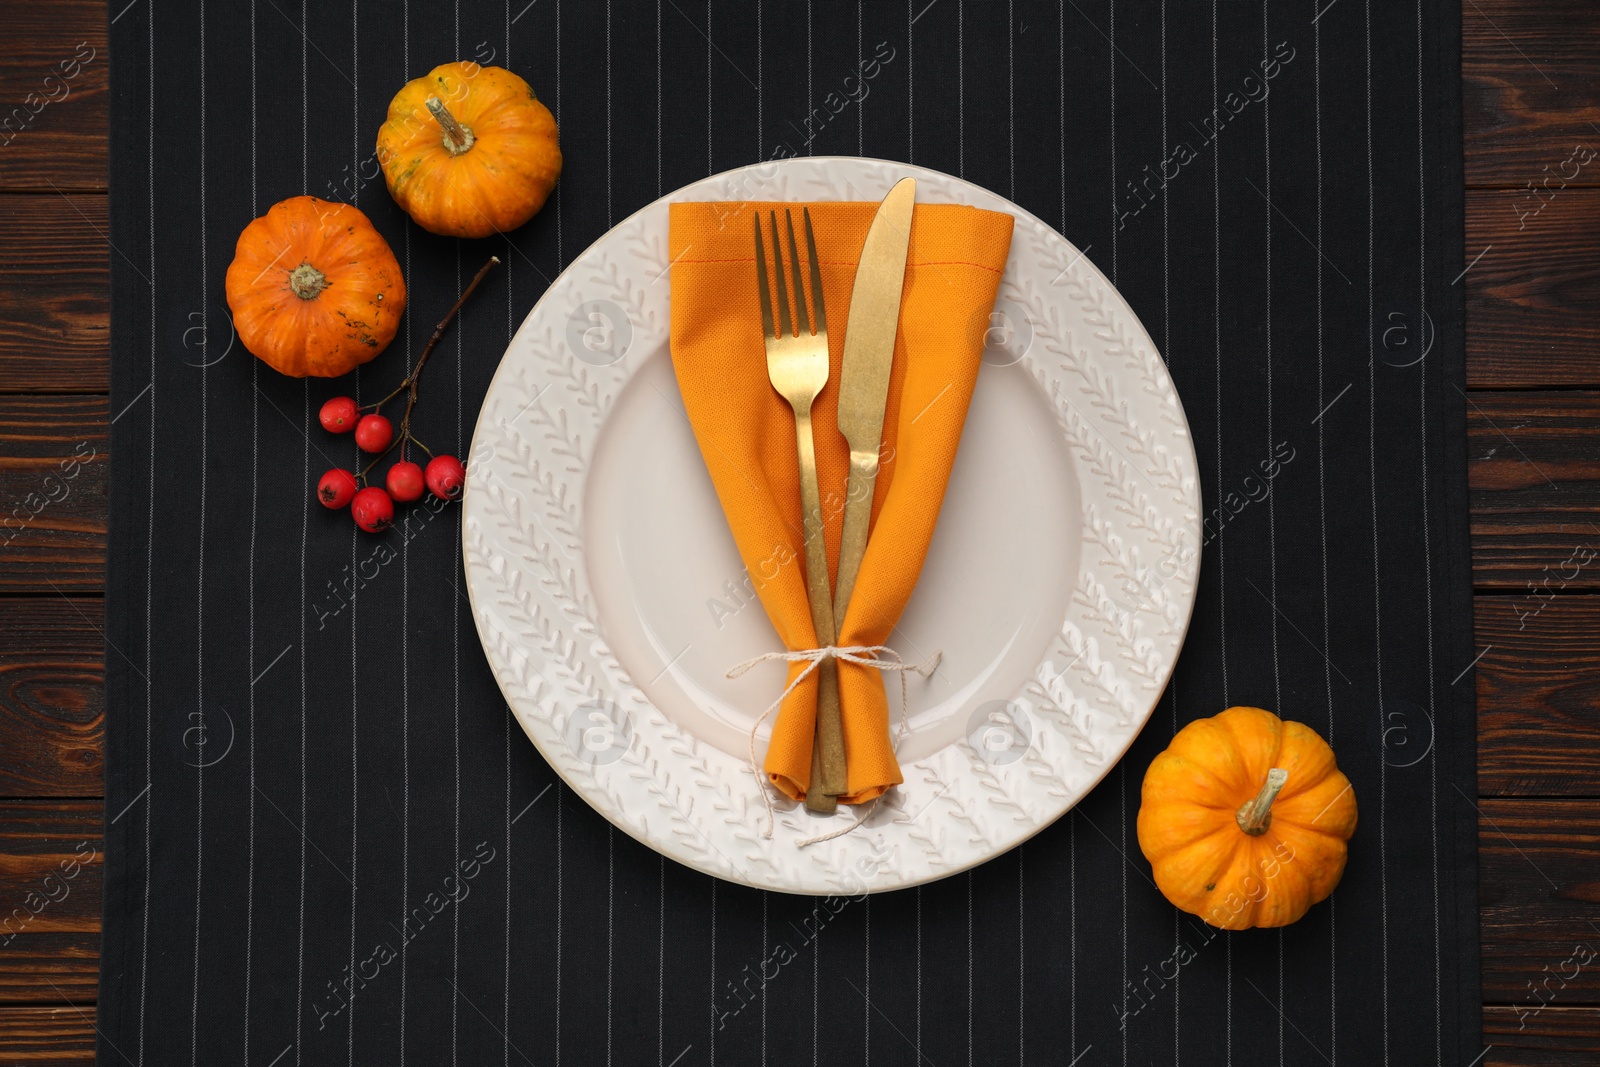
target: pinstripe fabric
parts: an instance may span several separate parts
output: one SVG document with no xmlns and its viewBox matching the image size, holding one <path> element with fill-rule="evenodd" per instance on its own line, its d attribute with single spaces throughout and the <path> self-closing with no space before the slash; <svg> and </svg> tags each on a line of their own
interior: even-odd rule
<svg viewBox="0 0 1600 1067">
<path fill-rule="evenodd" d="M 1316 307 L 1317 403 L 1319 412 L 1325 408 L 1326 386 L 1324 333 L 1323 220 L 1323 179 L 1321 26 L 1313 25 L 1315 166 L 1317 187 L 1315 242 L 1319 257 L 1315 267 Z M 1327 649 L 1331 636 L 1331 599 L 1329 595 L 1325 431 L 1319 418 L 1317 427 L 1319 559 L 1321 572 L 1322 612 L 1321 645 Z M 1337 899 L 1330 899 L 1328 964 L 1330 1001 L 1328 1054 L 1331 1067 L 1336 1067 L 1338 1060 L 1337 994 L 1338 983 L 1336 923 Z M 1323 674 L 1327 710 L 1325 736 L 1330 745 L 1336 745 L 1334 692 L 1331 660 L 1325 659 Z"/>
<path fill-rule="evenodd" d="M 350 877 L 348 955 L 350 972 L 357 970 L 356 942 L 358 927 L 359 832 L 360 762 L 359 724 L 360 720 L 359 647 L 357 643 L 360 630 L 357 593 L 352 593 L 349 611 L 351 636 L 350 679 L 350 790 L 349 873 Z M 351 112 L 351 173 L 359 175 L 360 158 L 359 27 L 359 0 L 351 0 Z M 353 1067 L 355 1056 L 357 996 L 353 991 L 349 999 L 346 1041 L 346 1062 Z M 350 535 L 352 572 L 359 567 L 360 532 L 352 528 Z M 361 373 L 358 369 L 354 376 L 354 400 L 361 404 Z M 361 190 L 359 186 L 351 190 L 350 202 L 359 208 Z M 352 465 L 361 463 L 360 452 L 351 457 Z"/>
<path fill-rule="evenodd" d="M 401 856 L 398 919 L 403 924 L 410 911 L 410 863 L 411 761 L 410 742 L 411 722 L 410 673 L 410 541 L 401 546 L 401 631 L 400 638 L 401 660 L 401 718 L 399 851 Z M 405 1067 L 407 1055 L 406 1027 L 408 980 L 408 944 L 400 946 L 398 1010 L 402 1021 L 398 1031 L 394 1054 L 399 1067 Z M 404 1 L 402 11 L 402 60 L 405 71 L 410 69 L 409 0 Z M 408 375 L 414 364 L 412 317 L 407 316 L 401 335 L 406 345 L 405 365 Z M 408 227 L 403 237 L 402 264 L 408 278 L 411 271 L 411 234 Z"/>
<path fill-rule="evenodd" d="M 302 1003 L 305 996 L 306 895 L 308 838 L 303 828 L 308 823 L 307 738 L 309 728 L 307 615 L 310 593 L 307 567 L 310 545 L 310 502 L 302 492 L 300 563 L 299 643 L 300 693 L 298 782 L 299 789 L 298 828 L 298 907 L 296 919 L 296 1005 Z M 301 0 L 299 41 L 301 85 L 301 121 L 300 194 L 309 194 L 310 138 L 309 48 L 310 40 L 304 29 L 308 24 L 308 0 Z M 312 475 L 310 426 L 311 410 L 310 382 L 306 382 L 302 390 L 302 477 L 308 483 Z M 303 1012 L 297 1010 L 294 1017 L 294 1037 L 289 1046 L 297 1067 L 303 1063 Z"/>
<path fill-rule="evenodd" d="M 193 935 L 190 1034 L 190 1067 L 197 1063 L 198 1041 L 201 941 L 204 915 L 203 907 L 205 823 L 204 788 L 206 756 L 203 746 L 200 757 L 195 761 L 195 819 Z M 209 427 L 209 370 L 210 356 L 208 290 L 209 277 L 206 242 L 206 171 L 202 165 L 199 172 L 199 237 L 202 343 L 202 368 L 200 377 L 199 432 L 200 468 L 207 470 Z M 196 566 L 195 624 L 196 704 L 202 730 L 206 728 L 207 707 L 205 700 L 206 663 L 204 654 L 205 618 L 205 540 L 208 479 L 201 478 L 198 488 L 198 520 L 199 532 Z M 206 69 L 203 60 L 198 68 L 200 114 L 199 131 L 200 156 L 204 159 L 206 143 Z M 205 11 L 203 5 L 198 14 L 197 24 L 202 57 L 206 46 Z"/>
<path fill-rule="evenodd" d="M 1374 693 L 1381 722 L 1385 716 L 1382 626 L 1382 578 L 1377 466 L 1377 423 L 1378 419 L 1377 358 L 1375 338 L 1368 332 L 1368 446 L 1371 522 L 1374 632 Z M 1381 956 L 1380 960 L 1382 1060 L 1385 1067 L 1390 1063 L 1390 1045 L 1388 843 L 1388 821 L 1386 817 L 1388 795 L 1388 775 L 1379 753 L 1378 773 L 1380 918 Z M 1371 0 L 1365 0 L 1366 89 L 1365 98 L 1367 186 L 1367 298 L 1369 319 L 1376 320 L 1376 158 L 1373 149 L 1373 108 L 1372 19 Z"/>
<path fill-rule="evenodd" d="M 154 133 L 155 127 L 155 31 L 156 21 L 153 11 L 146 18 L 147 90 L 146 114 L 149 143 L 146 157 L 149 294 L 149 421 L 148 426 L 147 519 L 144 567 L 144 730 L 143 881 L 141 901 L 151 900 L 153 779 L 154 702 L 151 676 L 154 672 L 153 584 L 156 507 L 156 476 L 157 449 L 154 434 L 158 394 L 156 389 L 158 332 L 157 319 L 158 279 Z M 139 971 L 136 1023 L 133 1027 L 139 1064 L 143 1065 L 148 1001 L 148 953 L 142 947 L 149 944 L 149 907 L 140 908 Z M 114 772 L 108 763 L 107 807 L 111 806 L 111 776 Z"/>
<path fill-rule="evenodd" d="M 135 657 L 108 656 L 107 896 L 101 1005 L 102 1059 L 136 1064 L 735 1063 L 1469 1063 L 1477 1053 L 1472 816 L 1453 794 L 1473 795 L 1471 684 L 1438 685 L 1468 662 L 1459 294 L 1453 289 L 1461 213 L 1453 3 L 1238 5 L 1064 0 L 754 3 L 672 0 L 210 5 L 162 0 L 133 7 L 114 26 L 113 242 L 113 359 L 115 435 L 107 641 Z M 944 882 L 874 900 L 806 900 L 716 883 L 648 853 L 570 795 L 514 728 L 466 619 L 453 508 L 374 540 L 308 502 L 312 481 L 352 449 L 315 426 L 314 408 L 337 392 L 387 393 L 472 270 L 492 252 L 504 263 L 467 310 L 423 382 L 416 435 L 462 452 L 499 351 L 570 256 L 656 195 L 716 170 L 782 155 L 841 153 L 905 157 L 1008 193 L 1099 261 L 1161 341 L 1193 426 L 1207 516 L 1200 595 L 1178 675 L 1126 762 L 1074 812 L 1009 858 Z M 1163 902 L 1133 839 L 1142 770 L 1182 724 L 1232 702 L 1271 705 L 1332 738 L 1364 809 L 1351 864 L 1336 898 L 1284 932 L 1221 936 Z M 272 202 L 301 192 L 359 204 L 402 256 L 412 303 L 395 349 L 344 382 L 286 382 L 226 339 L 220 277 L 238 229 Z M 514 67 L 553 106 L 567 167 L 547 210 L 514 235 L 460 244 L 416 230 L 377 184 L 370 153 L 384 103 L 402 81 L 452 57 Z M 1430 747 L 1417 762 L 1393 741 L 1400 728 Z M 1398 321 L 1427 355 L 1394 349 Z"/>
<path fill-rule="evenodd" d="M 248 734 L 246 740 L 246 756 L 249 762 L 247 790 L 247 853 L 245 879 L 246 884 L 242 1040 L 244 1058 L 249 1058 L 256 872 L 255 867 L 256 709 L 255 684 L 256 678 L 256 581 L 257 531 L 259 524 L 259 467 L 260 363 L 251 364 L 251 481 L 248 616 L 248 672 L 252 682 L 248 702 Z M 252 214 L 260 211 L 257 195 L 257 176 L 259 131 L 257 104 L 256 5 L 250 0 L 250 117 L 252 130 L 250 153 L 250 203 Z"/>
</svg>

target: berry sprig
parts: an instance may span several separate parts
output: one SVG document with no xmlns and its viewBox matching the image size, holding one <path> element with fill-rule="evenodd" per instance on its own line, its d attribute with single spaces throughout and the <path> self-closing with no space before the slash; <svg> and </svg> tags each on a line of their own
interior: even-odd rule
<svg viewBox="0 0 1600 1067">
<path fill-rule="evenodd" d="M 329 469 L 318 482 L 317 499 L 330 510 L 350 506 L 355 523 L 366 532 L 380 533 L 393 524 L 395 501 L 409 503 L 421 499 L 424 488 L 442 500 L 457 500 L 464 490 L 465 474 L 463 463 L 451 454 L 435 454 L 411 433 L 411 417 L 417 401 L 419 377 L 434 349 L 455 317 L 494 265 L 501 261 L 493 256 L 477 273 L 436 328 L 410 372 L 393 391 L 376 403 L 358 407 L 353 399 L 344 395 L 328 400 L 319 411 L 319 421 L 329 433 L 353 433 L 359 449 L 375 457 L 356 473 L 342 468 Z M 400 459 L 386 470 L 384 487 L 366 484 L 371 474 L 396 446 L 400 448 Z M 403 393 L 407 394 L 398 434 L 381 409 Z M 407 458 L 407 446 L 413 443 L 430 458 L 425 469 Z"/>
</svg>

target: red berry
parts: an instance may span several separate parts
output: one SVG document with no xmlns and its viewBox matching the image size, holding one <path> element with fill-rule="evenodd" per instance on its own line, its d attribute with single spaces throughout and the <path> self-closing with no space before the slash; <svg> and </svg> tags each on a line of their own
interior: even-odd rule
<svg viewBox="0 0 1600 1067">
<path fill-rule="evenodd" d="M 427 465 L 424 476 L 429 491 L 441 499 L 452 500 L 460 497 L 464 486 L 465 472 L 462 463 L 453 456 L 442 454 L 433 458 Z"/>
<path fill-rule="evenodd" d="M 387 492 L 381 488 L 370 486 L 361 490 L 356 494 L 351 506 L 353 517 L 360 528 L 371 533 L 380 533 L 389 528 L 393 521 L 394 511 L 393 503 Z"/>
<path fill-rule="evenodd" d="M 390 467 L 386 475 L 386 483 L 389 494 L 397 501 L 409 503 L 420 499 L 424 490 L 424 476 L 422 468 L 414 462 L 402 461 Z"/>
<path fill-rule="evenodd" d="M 357 483 L 353 474 L 345 469 L 335 468 L 327 471 L 319 481 L 317 491 L 319 501 L 327 508 L 338 509 L 347 506 L 357 494 Z"/>
<path fill-rule="evenodd" d="M 332 433 L 348 433 L 355 429 L 358 418 L 358 410 L 354 400 L 349 397 L 341 396 L 329 400 L 320 408 L 319 419 L 325 430 Z"/>
<path fill-rule="evenodd" d="M 370 414 L 360 418 L 355 428 L 355 439 L 359 448 L 369 453 L 379 453 L 388 447 L 393 439 L 393 429 L 389 420 L 380 414 Z"/>
</svg>

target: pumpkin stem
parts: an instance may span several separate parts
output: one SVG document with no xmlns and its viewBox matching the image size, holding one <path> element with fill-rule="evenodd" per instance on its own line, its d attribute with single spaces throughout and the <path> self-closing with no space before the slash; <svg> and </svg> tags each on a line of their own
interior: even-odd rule
<svg viewBox="0 0 1600 1067">
<path fill-rule="evenodd" d="M 319 295 L 328 285 L 325 275 L 309 263 L 303 263 L 289 273 L 289 286 L 296 296 L 304 300 L 310 300 Z"/>
<path fill-rule="evenodd" d="M 1268 773 L 1265 784 L 1254 799 L 1241 806 L 1236 814 L 1236 819 L 1242 831 L 1247 835 L 1256 836 L 1265 832 L 1271 824 L 1271 805 L 1288 780 L 1288 772 L 1279 768 L 1271 768 Z"/>
<path fill-rule="evenodd" d="M 458 121 L 438 98 L 430 96 L 425 102 L 428 109 L 444 130 L 442 141 L 453 157 L 470 149 L 475 141 L 475 135 L 471 129 Z"/>
</svg>

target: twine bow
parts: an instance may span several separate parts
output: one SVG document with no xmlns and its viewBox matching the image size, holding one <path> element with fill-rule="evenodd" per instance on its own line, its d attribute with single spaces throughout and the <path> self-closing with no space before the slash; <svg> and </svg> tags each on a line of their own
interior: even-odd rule
<svg viewBox="0 0 1600 1067">
<path fill-rule="evenodd" d="M 770 840 L 775 826 L 769 786 L 762 776 L 755 749 L 756 735 L 765 721 L 799 685 L 806 678 L 815 672 L 823 661 L 830 658 L 881 671 L 899 673 L 902 691 L 902 703 L 899 736 L 904 736 L 907 731 L 908 684 L 904 672 L 913 671 L 927 679 L 936 670 L 942 657 L 942 652 L 935 652 L 919 663 L 905 663 L 897 651 L 885 645 L 839 647 L 831 646 L 797 651 L 769 652 L 748 660 L 728 670 L 725 676 L 731 679 L 739 677 L 754 667 L 768 661 L 807 662 L 806 666 L 764 711 L 752 727 L 749 737 L 749 762 L 765 805 L 766 825 L 763 836 Z M 863 815 L 847 827 L 801 841 L 796 846 L 801 848 L 848 834 L 864 823 L 871 815 L 877 804 L 875 799 Z M 879 657 L 892 656 L 892 661 Z"/>
</svg>

